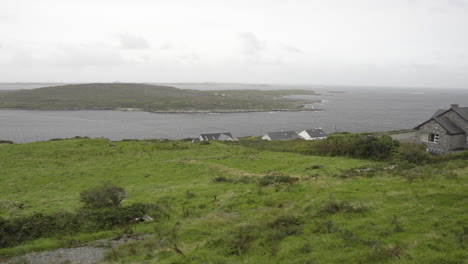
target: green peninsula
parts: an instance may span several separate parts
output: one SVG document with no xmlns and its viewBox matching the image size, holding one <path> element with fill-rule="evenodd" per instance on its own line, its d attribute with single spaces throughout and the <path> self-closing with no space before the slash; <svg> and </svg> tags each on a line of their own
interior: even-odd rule
<svg viewBox="0 0 468 264">
<path fill-rule="evenodd" d="M 93 83 L 91 84 L 76 84 L 41 88 L 30 90 L 7 91 L 0 92 L 0 109 L 50 110 L 137 110 L 153 112 L 231 112 L 254 111 L 287 111 L 312 110 L 304 106 L 319 100 L 305 100 L 291 99 L 284 97 L 290 95 L 315 95 L 315 91 L 305 90 L 232 90 L 204 91 L 189 89 L 179 89 L 175 87 L 133 83 Z"/>
</svg>

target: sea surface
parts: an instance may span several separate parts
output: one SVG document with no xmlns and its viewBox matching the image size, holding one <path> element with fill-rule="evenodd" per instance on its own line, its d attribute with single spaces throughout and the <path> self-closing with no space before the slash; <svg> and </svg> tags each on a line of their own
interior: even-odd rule
<svg viewBox="0 0 468 264">
<path fill-rule="evenodd" d="M 428 119 L 438 108 L 447 109 L 453 103 L 457 103 L 461 106 L 468 106 L 468 89 L 380 88 L 298 86 L 219 85 L 210 84 L 206 85 L 174 85 L 178 87 L 204 90 L 225 89 L 309 89 L 317 91 L 321 95 L 311 96 L 292 96 L 323 101 L 312 106 L 323 111 L 283 112 L 225 113 L 167 114 L 160 114 L 136 111 L 46 111 L 0 110 L 0 140 L 11 140 L 18 143 L 49 140 L 55 138 L 67 138 L 76 136 L 103 137 L 113 140 L 158 138 L 179 139 L 197 136 L 201 133 L 232 132 L 235 137 L 262 135 L 268 132 L 289 130 L 300 131 L 311 128 L 323 128 L 327 133 L 340 132 L 368 132 L 409 129 Z M 0 90 L 30 89 L 44 86 L 40 84 L 0 84 Z"/>
</svg>

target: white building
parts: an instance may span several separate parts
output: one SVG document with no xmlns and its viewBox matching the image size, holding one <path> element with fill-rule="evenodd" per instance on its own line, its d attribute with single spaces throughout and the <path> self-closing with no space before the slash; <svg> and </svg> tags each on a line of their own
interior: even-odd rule
<svg viewBox="0 0 468 264">
<path fill-rule="evenodd" d="M 311 129 L 305 130 L 299 133 L 299 136 L 305 139 L 306 140 L 317 140 L 326 139 L 327 135 L 326 134 L 321 128 L 316 128 L 318 129 Z"/>
</svg>

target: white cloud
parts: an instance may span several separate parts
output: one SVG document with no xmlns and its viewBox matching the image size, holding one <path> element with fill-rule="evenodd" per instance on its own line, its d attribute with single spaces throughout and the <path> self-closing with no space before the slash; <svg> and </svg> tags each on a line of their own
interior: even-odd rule
<svg viewBox="0 0 468 264">
<path fill-rule="evenodd" d="M 149 49 L 150 47 L 149 42 L 144 38 L 143 37 L 129 34 L 123 34 L 119 36 L 120 46 L 121 47 L 125 49 L 137 49 L 135 50 L 142 49 Z"/>
<path fill-rule="evenodd" d="M 103 44 L 96 43 L 92 44 L 79 44 L 75 45 L 71 44 L 59 44 L 55 53 L 50 58 L 51 65 L 62 67 L 78 68 L 89 67 L 105 67 L 128 63 L 129 61 L 125 60 L 120 53 L 108 46 Z"/>
<path fill-rule="evenodd" d="M 468 35 L 463 25 L 468 25 L 467 7 L 468 0 L 336 0 L 244 0 L 228 1 L 200 0 L 192 3 L 186 0 L 138 0 L 138 5 L 129 0 L 89 0 L 71 1 L 49 0 L 7 0 L 2 2 L 0 13 L 0 61 L 1 81 L 32 81 L 36 78 L 64 81 L 130 79 L 137 81 L 217 81 L 333 83 L 338 80 L 350 83 L 364 80 L 379 85 L 401 82 L 428 84 L 433 80 L 439 84 L 446 82 L 448 86 L 468 87 L 465 71 L 456 70 L 468 65 Z"/>
<path fill-rule="evenodd" d="M 260 56 L 262 52 L 265 48 L 265 44 L 254 34 L 250 32 L 243 32 L 245 33 L 240 33 L 239 36 L 241 43 L 241 51 L 243 55 L 256 57 Z"/>
<path fill-rule="evenodd" d="M 290 53 L 301 53 L 301 50 L 293 46 L 284 44 L 282 46 L 283 50 L 284 50 Z"/>
</svg>

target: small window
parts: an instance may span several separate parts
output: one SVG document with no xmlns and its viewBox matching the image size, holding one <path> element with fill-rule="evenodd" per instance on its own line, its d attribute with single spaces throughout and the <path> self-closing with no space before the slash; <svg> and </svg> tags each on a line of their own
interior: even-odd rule
<svg viewBox="0 0 468 264">
<path fill-rule="evenodd" d="M 439 141 L 439 134 L 433 133 L 421 133 L 420 138 L 421 141 L 434 143 L 438 143 Z"/>
<path fill-rule="evenodd" d="M 437 143 L 438 143 L 439 139 L 439 134 L 437 134 L 431 133 L 430 135 L 429 133 L 428 142 Z"/>
</svg>

